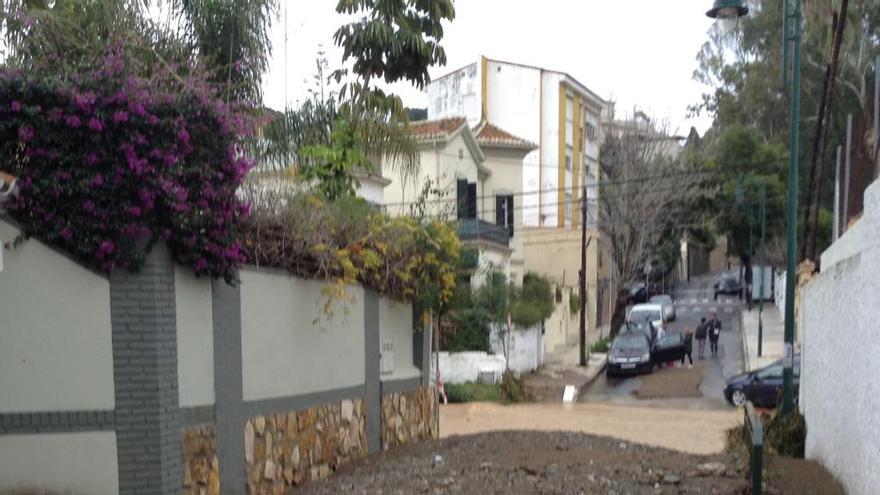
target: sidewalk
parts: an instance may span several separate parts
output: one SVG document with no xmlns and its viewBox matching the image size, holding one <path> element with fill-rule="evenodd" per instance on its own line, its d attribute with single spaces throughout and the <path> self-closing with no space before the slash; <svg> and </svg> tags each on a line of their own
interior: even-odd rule
<svg viewBox="0 0 880 495">
<path fill-rule="evenodd" d="M 757 304 L 753 304 L 753 309 L 749 311 L 743 306 L 742 313 L 742 334 L 745 369 L 749 371 L 766 366 L 783 357 L 784 329 L 784 322 L 782 316 L 774 304 L 765 302 L 763 310 L 763 335 L 762 356 L 758 358 L 759 313 Z"/>
<path fill-rule="evenodd" d="M 575 400 L 605 369 L 607 355 L 600 353 L 590 353 L 587 367 L 582 367 L 576 364 L 562 363 L 546 363 L 533 373 L 524 376 L 524 384 L 537 400 L 544 402 L 561 402 L 564 390 L 567 385 L 572 385 L 576 388 Z"/>
</svg>

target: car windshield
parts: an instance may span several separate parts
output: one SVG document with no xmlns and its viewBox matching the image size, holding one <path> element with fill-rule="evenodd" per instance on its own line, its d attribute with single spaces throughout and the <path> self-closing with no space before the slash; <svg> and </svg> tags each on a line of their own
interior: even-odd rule
<svg viewBox="0 0 880 495">
<path fill-rule="evenodd" d="M 633 322 L 637 322 L 652 321 L 661 320 L 662 318 L 661 312 L 658 310 L 650 309 L 643 309 L 639 310 L 634 310 L 631 312 L 629 320 Z"/>
<path fill-rule="evenodd" d="M 647 343 L 646 338 L 643 334 L 636 332 L 628 331 L 619 334 L 617 338 L 613 341 L 612 349 L 617 351 L 630 350 L 647 349 Z"/>
</svg>

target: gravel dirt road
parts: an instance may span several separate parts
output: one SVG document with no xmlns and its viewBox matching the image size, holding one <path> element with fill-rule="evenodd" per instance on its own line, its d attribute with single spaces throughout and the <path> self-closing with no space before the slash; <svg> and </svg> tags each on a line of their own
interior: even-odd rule
<svg viewBox="0 0 880 495">
<path fill-rule="evenodd" d="M 688 494 L 743 495 L 748 493 L 748 483 L 736 460 L 728 454 L 702 456 L 640 445 L 609 438 L 571 432 L 539 432 L 515 431 L 450 437 L 436 441 L 412 444 L 369 458 L 364 462 L 342 468 L 330 479 L 301 487 L 296 493 L 315 494 L 479 494 L 652 494 Z M 768 483 L 765 493 L 772 494 L 788 493 L 800 495 L 840 495 L 844 494 L 820 468 L 814 485 L 782 490 Z M 788 465 L 788 477 L 800 475 L 804 470 L 799 466 Z M 787 480 L 776 475 L 773 482 L 782 487 Z"/>
<path fill-rule="evenodd" d="M 450 404 L 441 408 L 440 427 L 441 437 L 507 430 L 573 431 L 620 438 L 628 441 L 699 454 L 710 454 L 720 452 L 724 446 L 725 430 L 741 422 L 743 414 L 732 408 L 723 410 L 699 410 L 644 406 L 627 406 L 585 403 L 569 405 L 538 403 L 505 406 L 487 403 L 472 403 L 468 404 Z"/>
</svg>

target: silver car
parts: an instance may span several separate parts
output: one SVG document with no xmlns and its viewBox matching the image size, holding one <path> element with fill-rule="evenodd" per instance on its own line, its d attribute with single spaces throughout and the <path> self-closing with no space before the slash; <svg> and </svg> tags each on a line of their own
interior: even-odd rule
<svg viewBox="0 0 880 495">
<path fill-rule="evenodd" d="M 663 294 L 659 295 L 656 295 L 650 298 L 649 304 L 657 304 L 662 306 L 663 316 L 666 321 L 670 321 L 675 320 L 676 316 L 674 302 L 671 296 Z"/>
</svg>

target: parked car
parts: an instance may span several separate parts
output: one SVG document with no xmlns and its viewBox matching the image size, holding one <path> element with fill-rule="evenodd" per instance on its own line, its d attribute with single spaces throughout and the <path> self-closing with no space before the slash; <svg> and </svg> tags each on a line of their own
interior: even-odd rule
<svg viewBox="0 0 880 495">
<path fill-rule="evenodd" d="M 684 336 L 680 333 L 669 333 L 656 342 L 652 350 L 652 359 L 655 364 L 660 364 L 672 361 L 675 362 L 680 362 L 684 356 L 685 348 Z"/>
<path fill-rule="evenodd" d="M 680 361 L 684 355 L 684 336 L 679 333 L 671 333 L 654 342 L 645 329 L 653 327 L 649 322 L 644 322 L 639 325 L 631 323 L 624 327 L 613 342 L 609 351 L 606 372 L 607 376 L 613 376 L 632 375 L 644 373 L 651 373 L 656 365 L 671 361 Z"/>
<path fill-rule="evenodd" d="M 664 294 L 656 295 L 650 298 L 649 303 L 654 304 L 658 304 L 662 306 L 663 316 L 667 322 L 675 320 L 676 316 L 674 302 L 671 296 Z"/>
<path fill-rule="evenodd" d="M 742 291 L 742 285 L 738 278 L 730 273 L 725 272 L 720 275 L 718 280 L 714 283 L 714 296 L 716 299 L 719 294 L 735 295 L 739 296 Z"/>
<path fill-rule="evenodd" d="M 627 303 L 628 305 L 639 304 L 647 302 L 648 298 L 648 292 L 645 284 L 638 283 L 632 285 L 628 287 Z"/>
<path fill-rule="evenodd" d="M 633 332 L 641 332 L 647 337 L 652 347 L 653 347 L 657 334 L 657 328 L 650 321 L 644 320 L 638 321 L 627 321 L 623 323 L 618 333 Z"/>
<path fill-rule="evenodd" d="M 747 401 L 751 401 L 754 405 L 762 407 L 776 407 L 783 385 L 783 361 L 779 360 L 763 368 L 735 376 L 728 380 L 724 392 L 725 398 L 731 404 L 738 407 L 743 405 Z M 800 355 L 795 353 L 793 364 L 793 388 L 794 396 L 798 397 L 800 370 Z"/>
<path fill-rule="evenodd" d="M 612 343 L 609 350 L 606 371 L 607 376 L 633 375 L 652 372 L 654 363 L 651 356 L 651 344 L 647 336 L 641 331 L 630 330 L 619 333 Z"/>
<path fill-rule="evenodd" d="M 632 307 L 629 313 L 626 321 L 638 323 L 639 322 L 647 321 L 653 324 L 655 328 L 658 328 L 666 321 L 663 312 L 663 307 L 658 304 L 649 304 L 638 304 Z"/>
</svg>

